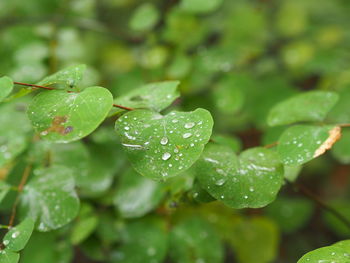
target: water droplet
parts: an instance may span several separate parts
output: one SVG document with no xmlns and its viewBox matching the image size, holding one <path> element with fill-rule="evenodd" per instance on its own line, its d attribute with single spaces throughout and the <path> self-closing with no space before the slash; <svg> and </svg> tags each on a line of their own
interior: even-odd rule
<svg viewBox="0 0 350 263">
<path fill-rule="evenodd" d="M 173 119 L 172 122 L 173 123 L 177 123 L 179 121 L 177 119 Z"/>
<path fill-rule="evenodd" d="M 163 154 L 162 159 L 163 160 L 168 160 L 171 156 L 171 154 L 167 152 Z"/>
<path fill-rule="evenodd" d="M 244 199 L 248 199 L 248 196 L 246 195 L 245 194 Z"/>
<path fill-rule="evenodd" d="M 163 137 L 160 142 L 162 145 L 166 145 L 168 142 L 169 141 L 167 137 Z"/>
<path fill-rule="evenodd" d="M 254 192 L 254 188 L 252 187 L 250 187 L 249 190 L 250 192 Z"/>
<path fill-rule="evenodd" d="M 190 129 L 194 127 L 195 125 L 195 123 L 193 122 L 189 122 L 191 123 L 187 123 L 183 126 L 187 129 Z"/>
<path fill-rule="evenodd" d="M 185 133 L 184 135 L 183 133 L 183 138 L 185 138 L 185 139 L 190 137 L 193 135 L 190 133 Z"/>
<path fill-rule="evenodd" d="M 126 130 L 128 130 L 131 129 L 127 126 L 123 128 Z"/>
<path fill-rule="evenodd" d="M 216 185 L 221 186 L 227 181 L 224 179 L 219 179 L 219 180 L 215 182 Z"/>
<path fill-rule="evenodd" d="M 10 236 L 13 238 L 19 237 L 18 236 L 20 233 L 21 232 L 17 231 L 15 232 Z"/>
</svg>

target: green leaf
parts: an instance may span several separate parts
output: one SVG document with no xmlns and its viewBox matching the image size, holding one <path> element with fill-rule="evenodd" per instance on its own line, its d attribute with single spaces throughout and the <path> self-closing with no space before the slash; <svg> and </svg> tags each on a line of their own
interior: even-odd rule
<svg viewBox="0 0 350 263">
<path fill-rule="evenodd" d="M 129 24 L 131 29 L 137 31 L 147 31 L 152 29 L 157 23 L 159 19 L 159 13 L 157 9 L 153 4 L 149 3 L 145 3 L 141 5 L 135 10 L 135 11 L 132 16 Z"/>
<path fill-rule="evenodd" d="M 170 236 L 170 244 L 169 253 L 173 263 L 192 263 L 199 262 L 222 263 L 224 254 L 223 246 L 219 237 L 211 225 L 204 220 L 198 217 L 191 217 L 177 223 L 171 231 Z"/>
<path fill-rule="evenodd" d="M 196 13 L 200 14 L 212 12 L 219 8 L 220 5 L 222 4 L 223 0 L 182 0 L 180 4 L 180 8 L 188 12 L 192 13 Z"/>
<path fill-rule="evenodd" d="M 10 190 L 10 185 L 9 185 L 5 182 L 4 181 L 0 181 L 0 204 L 1 202 L 5 197 Z"/>
<path fill-rule="evenodd" d="M 68 93 L 64 91 L 55 90 L 42 92 L 35 96 L 27 111 L 29 117 L 35 130 L 44 138 L 50 141 L 64 143 L 80 139 L 89 134 L 97 128 L 106 117 L 113 104 L 113 99 L 111 94 L 107 89 L 100 87 L 90 87 L 79 93 Z"/>
<path fill-rule="evenodd" d="M 333 245 L 334 246 L 329 246 L 320 248 L 312 251 L 306 254 L 300 259 L 299 259 L 297 263 L 318 263 L 322 262 L 329 263 L 349 263 L 350 261 L 350 255 L 349 250 Z"/>
<path fill-rule="evenodd" d="M 291 233 L 303 227 L 310 219 L 312 215 L 313 211 L 313 204 L 309 200 L 298 198 L 289 198 L 283 197 L 276 200 L 268 206 L 266 208 L 266 214 L 277 223 L 281 230 L 286 233 Z"/>
<path fill-rule="evenodd" d="M 316 122 L 323 121 L 328 113 L 337 102 L 339 97 L 336 93 L 332 92 L 318 91 L 309 92 L 297 95 L 279 103 L 272 108 L 268 116 L 268 124 L 271 126 L 283 125 L 290 124 L 298 122 L 310 121 Z"/>
<path fill-rule="evenodd" d="M 170 105 L 173 101 L 179 97 L 179 92 L 176 90 L 180 82 L 178 81 L 165 81 L 163 82 L 158 82 L 146 84 L 141 87 L 137 89 L 132 90 L 128 93 L 115 99 L 113 103 L 127 107 L 134 108 L 147 108 L 158 112 L 161 111 Z"/>
<path fill-rule="evenodd" d="M 256 208 L 265 206 L 274 200 L 283 182 L 283 168 L 279 161 L 276 153 L 271 150 L 263 148 L 252 148 L 245 151 L 237 158 L 233 150 L 225 146 L 214 144 L 209 144 L 206 148 L 200 160 L 196 163 L 197 177 L 202 187 L 214 197 L 228 206 L 235 208 L 243 208 L 247 207 Z"/>
<path fill-rule="evenodd" d="M 164 261 L 167 251 L 168 243 L 165 226 L 164 222 L 162 222 L 156 219 L 145 219 L 138 221 L 133 221 L 126 226 L 123 237 L 122 244 L 114 254 L 112 262 L 125 263 L 140 263 L 149 262 L 160 263 Z"/>
<path fill-rule="evenodd" d="M 34 221 L 30 218 L 26 218 L 18 225 L 10 229 L 4 237 L 3 239 L 3 243 L 6 247 L 6 250 L 17 252 L 23 249 L 27 243 L 29 239 L 32 234 L 34 227 Z"/>
<path fill-rule="evenodd" d="M 340 140 L 339 143 L 338 143 L 333 146 L 331 151 L 333 156 L 341 163 L 344 164 L 350 164 L 350 130 L 346 129 L 342 131 L 342 135 Z"/>
<path fill-rule="evenodd" d="M 117 120 L 115 126 L 117 133 L 121 138 L 121 141 L 134 168 L 141 174 L 147 177 L 160 180 L 175 176 L 192 166 L 195 161 L 199 158 L 212 133 L 213 120 L 209 112 L 203 109 L 198 109 L 192 112 L 181 112 L 175 111 L 164 116 L 154 112 L 146 110 L 138 110 L 129 112 Z"/>
<path fill-rule="evenodd" d="M 114 199 L 114 203 L 116 206 L 122 217 L 127 218 L 141 217 L 149 212 L 155 208 L 159 203 L 163 197 L 165 193 L 162 187 L 162 184 L 147 178 L 143 177 L 138 174 L 132 169 L 123 174 L 120 179 L 119 184 L 116 190 L 116 194 Z"/>
<path fill-rule="evenodd" d="M 0 250 L 0 263 L 17 263 L 19 261 L 20 255 L 17 253 L 12 252 L 5 249 L 6 250 Z"/>
<path fill-rule="evenodd" d="M 86 69 L 86 65 L 82 64 L 78 65 L 70 66 L 51 75 L 38 82 L 37 85 L 44 86 L 48 86 L 54 84 L 62 84 L 67 88 L 72 88 L 76 87 L 78 83 L 82 80 L 83 75 Z"/>
<path fill-rule="evenodd" d="M 59 228 L 69 223 L 73 219 L 75 218 L 79 210 L 79 200 L 74 190 L 75 183 L 72 171 L 66 167 L 58 166 L 53 166 L 46 168 L 38 169 L 34 171 L 35 176 L 24 188 L 21 198 L 21 205 L 28 216 L 39 220 L 38 231 L 47 231 Z"/>
<path fill-rule="evenodd" d="M 13 89 L 14 84 L 11 78 L 5 76 L 0 78 L 0 102 L 4 99 L 10 94 Z"/>
<path fill-rule="evenodd" d="M 292 166 L 300 165 L 305 163 L 323 154 L 326 150 L 330 149 L 335 142 L 339 139 L 341 135 L 341 131 L 340 127 L 327 125 L 328 126 L 295 125 L 289 128 L 281 135 L 277 148 L 277 151 L 282 161 L 285 165 Z"/>
<path fill-rule="evenodd" d="M 266 218 L 260 217 L 255 218 L 242 220 L 234 226 L 234 229 L 231 235 L 232 236 L 230 240 L 238 259 L 238 262 L 243 263 L 250 263 L 254 262 L 265 263 L 273 262 L 278 252 L 279 233 L 277 228 L 275 224 L 271 221 Z"/>
<path fill-rule="evenodd" d="M 0 104 L 0 109 L 0 167 L 13 159 L 23 152 L 27 146 L 30 133 L 32 129 L 27 117 L 25 111 L 27 105 L 25 100 L 21 100 L 8 103 Z"/>
<path fill-rule="evenodd" d="M 84 203 L 81 207 L 78 217 L 73 227 L 71 234 L 70 239 L 73 245 L 75 245 L 79 244 L 87 238 L 96 228 L 98 223 L 98 218 L 96 214 L 95 216 L 93 209 L 90 205 Z"/>
</svg>

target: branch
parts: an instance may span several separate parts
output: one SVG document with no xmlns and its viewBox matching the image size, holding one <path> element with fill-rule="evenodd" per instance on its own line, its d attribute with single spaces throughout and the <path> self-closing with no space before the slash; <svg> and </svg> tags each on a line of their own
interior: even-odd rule
<svg viewBox="0 0 350 263">
<path fill-rule="evenodd" d="M 292 183 L 288 181 L 286 182 L 288 183 L 294 187 L 297 191 L 301 192 L 304 196 L 308 198 L 317 204 L 322 208 L 332 214 L 339 220 L 342 222 L 350 229 L 350 222 L 345 216 L 340 213 L 335 209 L 327 204 L 322 200 L 315 194 L 303 185 L 295 182 L 293 183 Z"/>
<path fill-rule="evenodd" d="M 27 165 L 24 171 L 20 182 L 18 186 L 18 192 L 16 198 L 16 199 L 13 205 L 9 223 L 7 228 L 11 228 L 13 226 L 16 214 L 16 210 L 20 199 L 20 196 L 26 183 L 31 171 L 32 166 L 30 164 L 28 165 Z"/>
<path fill-rule="evenodd" d="M 264 146 L 264 148 L 268 149 L 274 147 L 278 145 L 278 142 L 275 142 Z"/>
<path fill-rule="evenodd" d="M 14 84 L 25 86 L 29 87 L 38 88 L 49 90 L 55 90 L 55 89 L 51 87 L 47 87 L 38 85 L 25 83 L 19 82 L 14 82 Z M 113 104 L 113 108 L 114 107 L 130 111 L 135 110 L 132 108 L 126 107 L 121 105 L 115 104 Z M 72 91 L 68 91 L 66 92 L 72 93 Z"/>
</svg>

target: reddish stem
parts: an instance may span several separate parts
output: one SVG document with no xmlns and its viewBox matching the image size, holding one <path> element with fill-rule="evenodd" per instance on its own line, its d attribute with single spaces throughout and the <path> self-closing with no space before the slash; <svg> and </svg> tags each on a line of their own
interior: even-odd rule
<svg viewBox="0 0 350 263">
<path fill-rule="evenodd" d="M 117 104 L 113 104 L 113 107 L 115 107 L 126 110 L 131 111 L 135 109 L 123 106 Z"/>
</svg>

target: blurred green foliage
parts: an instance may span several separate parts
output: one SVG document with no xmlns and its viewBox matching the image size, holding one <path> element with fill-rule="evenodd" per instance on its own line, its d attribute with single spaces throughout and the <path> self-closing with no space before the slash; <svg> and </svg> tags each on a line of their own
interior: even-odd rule
<svg viewBox="0 0 350 263">
<path fill-rule="evenodd" d="M 350 2 L 346 0 L 56 0 L 0 0 L 0 76 L 8 76 L 15 81 L 43 85 L 52 85 L 57 89 L 82 91 L 86 86 L 105 86 L 122 106 L 145 107 L 167 113 L 170 103 L 175 110 L 193 110 L 199 107 L 210 110 L 215 123 L 211 142 L 219 149 L 229 148 L 233 155 L 249 148 L 275 143 L 293 120 L 332 124 L 350 123 L 350 73 Z M 236 262 L 241 263 L 294 263 L 306 253 L 322 246 L 330 246 L 303 257 L 300 262 L 318 262 L 333 253 L 350 253 L 349 246 L 328 245 L 349 237 L 349 228 L 332 214 L 317 206 L 288 184 L 283 187 L 276 200 L 272 202 L 282 184 L 281 175 L 276 186 L 274 181 L 250 181 L 264 186 L 250 205 L 241 200 L 238 205 L 231 199 L 218 202 L 222 195 L 235 197 L 240 190 L 227 185 L 224 190 L 208 178 L 218 176 L 209 166 L 198 177 L 198 169 L 191 168 L 165 182 L 157 182 L 141 176 L 132 169 L 113 129 L 114 122 L 122 111 L 112 110 L 107 118 L 96 131 L 80 141 L 67 144 L 57 144 L 40 140 L 34 133 L 24 112 L 34 91 L 10 83 L 6 77 L 0 79 L 0 101 L 5 101 L 0 110 L 0 224 L 7 224 L 16 195 L 15 190 L 29 162 L 37 173 L 45 173 L 46 181 L 32 180 L 25 187 L 18 220 L 30 213 L 43 218 L 21 254 L 21 263 L 117 262 L 132 263 L 183 262 L 196 263 Z M 349 204 L 350 132 L 344 129 L 343 136 L 328 155 L 313 160 L 309 152 L 303 153 L 277 146 L 280 154 L 296 159 L 295 164 L 305 166 L 290 166 L 284 161 L 284 179 L 303 183 L 342 214 L 350 219 Z M 314 152 L 319 138 L 326 139 L 331 126 L 309 127 L 323 131 L 322 135 L 311 133 L 302 141 Z M 168 86 L 167 93 L 150 96 L 149 83 L 159 81 Z M 316 94 L 329 94 L 333 98 L 309 99 L 304 104 L 297 101 L 309 90 L 319 90 Z M 85 109 L 86 119 L 77 138 L 85 136 L 85 125 L 96 127 L 105 116 L 92 124 L 87 121 L 99 112 Z M 7 252 L 7 263 L 18 262 L 18 249 L 8 247 Z M 37 104 L 33 110 L 42 111 L 38 123 L 47 115 L 45 101 Z M 273 192 L 267 201 L 259 195 L 265 191 Z M 263 209 L 234 209 L 229 207 L 260 207 L 266 205 Z M 139 164 L 138 173 L 144 171 L 149 162 Z M 283 137 L 288 143 L 295 138 L 285 133 Z M 58 207 L 54 193 L 64 200 Z M 337 255 L 334 262 L 349 262 Z M 94 98 L 90 98 L 96 109 L 100 104 Z M 295 105 L 284 100 L 294 96 Z M 181 96 L 171 87 L 179 85 Z M 299 162 L 300 154 L 309 154 Z M 23 233 L 33 231 L 29 225 Z M 76 191 L 70 171 L 74 174 Z M 46 209 L 38 211 L 38 204 Z M 27 236 L 20 236 L 24 244 Z M 78 212 L 78 195 L 81 203 Z M 257 157 L 246 156 L 251 161 Z"/>
</svg>

